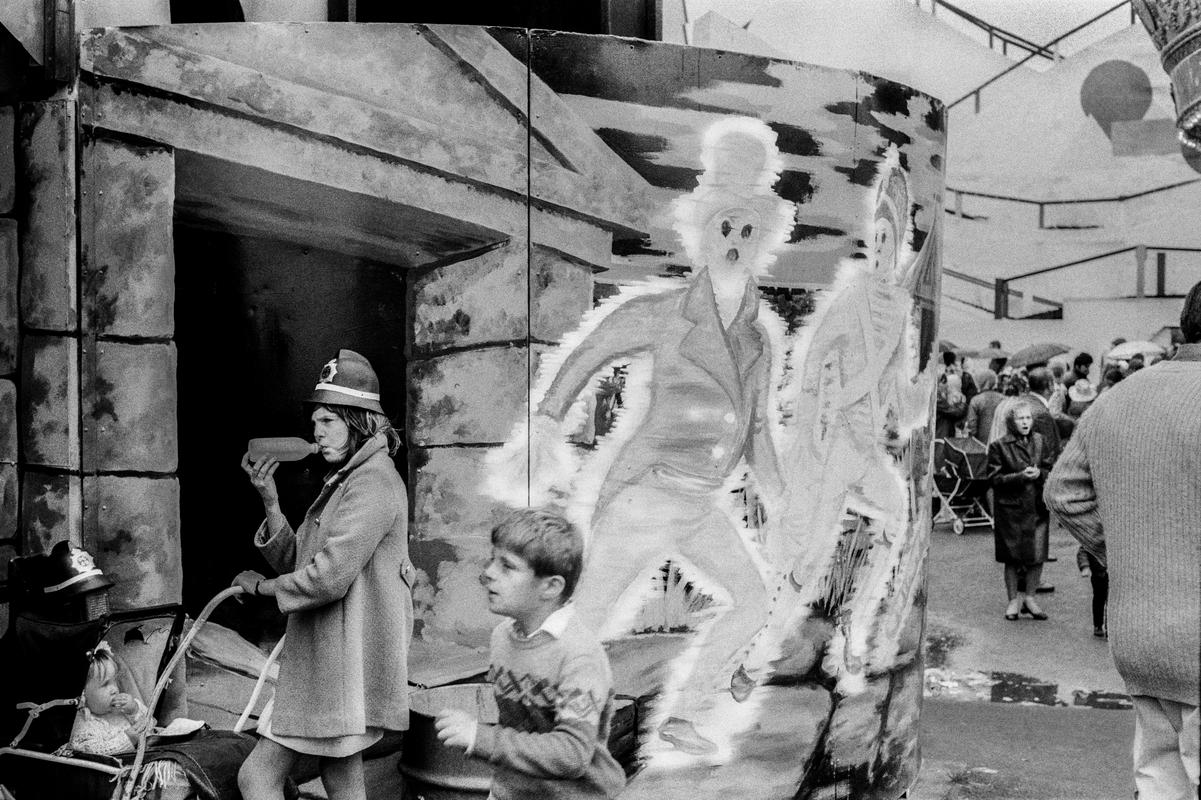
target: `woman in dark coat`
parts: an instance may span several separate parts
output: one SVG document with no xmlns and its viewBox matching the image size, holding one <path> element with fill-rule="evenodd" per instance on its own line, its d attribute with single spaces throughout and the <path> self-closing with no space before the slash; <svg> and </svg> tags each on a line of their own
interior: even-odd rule
<svg viewBox="0 0 1201 800">
<path fill-rule="evenodd" d="M 1023 401 L 1005 410 L 1006 435 L 988 445 L 988 473 L 995 498 L 994 529 L 996 560 L 1004 565 L 1004 576 L 1009 603 L 1004 617 L 1015 621 L 1021 612 L 1041 621 L 1047 618 L 1033 598 L 1018 590 L 1019 578 L 1024 571 L 1027 586 L 1039 586 L 1043 564 L 1047 556 L 1045 535 L 1037 535 L 1049 524 L 1049 513 L 1042 500 L 1042 488 L 1052 466 L 1052 454 L 1040 434 L 1032 431 L 1033 419 L 1030 407 Z"/>
</svg>

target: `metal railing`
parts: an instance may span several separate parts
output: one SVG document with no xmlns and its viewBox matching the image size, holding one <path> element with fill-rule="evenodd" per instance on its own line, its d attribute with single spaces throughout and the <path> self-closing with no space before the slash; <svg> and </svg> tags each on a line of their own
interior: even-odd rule
<svg viewBox="0 0 1201 800">
<path fill-rule="evenodd" d="M 944 9 L 979 29 L 988 35 L 988 45 L 990 50 L 994 49 L 994 44 L 999 41 L 1002 55 L 1008 55 L 1008 47 L 1012 45 L 1029 53 L 1050 60 L 1055 60 L 1057 56 L 1053 50 L 993 24 L 944 0 L 931 0 L 930 14 L 935 17 L 939 8 Z M 921 7 L 921 0 L 915 0 L 916 6 Z"/>
<path fill-rule="evenodd" d="M 948 186 L 945 190 L 953 196 L 953 207 L 946 209 L 947 213 L 964 218 L 976 218 L 965 212 L 963 206 L 963 197 L 976 197 L 1022 204 L 1033 205 L 1038 208 L 1038 229 L 1054 229 L 1065 226 L 1047 226 L 1046 221 L 1046 207 L 1070 205 L 1091 204 L 1120 203 L 1201 182 L 1201 178 L 1193 178 L 1133 193 L 1103 197 L 1048 200 L 1043 200 L 953 188 Z"/>
<path fill-rule="evenodd" d="M 942 271 L 944 278 L 949 277 L 962 281 L 976 287 L 986 289 L 993 295 L 995 308 L 995 299 L 997 295 L 996 281 L 979 278 L 953 269 L 945 268 Z M 1029 302 L 1037 304 L 1044 309 L 1030 316 L 1036 318 L 1062 318 L 1063 303 L 1031 293 L 1028 298 Z M 1006 285 L 1004 289 L 1006 296 L 1005 300 L 1006 308 L 1010 307 L 1011 301 L 1022 301 L 1027 300 L 1027 294 L 1020 290 L 1012 288 Z M 985 311 L 994 311 L 994 307 L 990 307 L 958 297 L 950 296 L 955 300 L 969 306 Z"/>
<path fill-rule="evenodd" d="M 994 304 L 993 311 L 995 319 L 1049 318 L 1047 313 L 1040 313 L 1018 317 L 1011 316 L 1011 298 L 1023 296 L 1011 288 L 1014 282 L 1130 253 L 1134 253 L 1135 283 L 1133 297 L 1168 297 L 1167 288 L 1167 254 L 1171 252 L 1184 253 L 1201 253 L 1201 247 L 1162 246 L 1139 244 L 1118 249 L 1044 268 L 1037 269 L 1004 278 L 998 278 L 993 281 L 994 293 Z M 1154 251 L 1156 255 L 1154 294 L 1147 294 L 1147 255 Z M 1063 304 L 1032 296 L 1038 302 L 1058 305 L 1061 316 Z"/>
<path fill-rule="evenodd" d="M 1038 57 L 1041 53 L 1031 52 L 1026 56 L 962 96 L 947 104 L 946 109 L 951 109 L 970 98 L 974 100 L 974 113 L 980 113 L 980 99 L 982 90 L 1024 65 L 1034 58 Z M 1046 43 L 1042 48 L 1058 54 L 1058 45 L 1069 37 L 1094 24 L 1115 11 L 1125 6 L 1130 6 L 1131 25 L 1135 23 L 1137 17 L 1130 0 L 1122 0 L 1115 5 Z"/>
</svg>

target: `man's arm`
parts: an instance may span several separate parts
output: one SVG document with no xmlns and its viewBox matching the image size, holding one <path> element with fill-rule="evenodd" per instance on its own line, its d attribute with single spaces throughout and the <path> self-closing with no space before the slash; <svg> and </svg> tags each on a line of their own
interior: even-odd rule
<svg viewBox="0 0 1201 800">
<path fill-rule="evenodd" d="M 1102 565 L 1106 564 L 1105 536 L 1099 513 L 1096 494 L 1082 432 L 1078 430 L 1069 440 L 1063 452 L 1057 460 L 1044 488 L 1044 501 L 1052 513 L 1056 514 L 1067 531 L 1080 542 L 1083 548 L 1097 558 Z"/>
</svg>

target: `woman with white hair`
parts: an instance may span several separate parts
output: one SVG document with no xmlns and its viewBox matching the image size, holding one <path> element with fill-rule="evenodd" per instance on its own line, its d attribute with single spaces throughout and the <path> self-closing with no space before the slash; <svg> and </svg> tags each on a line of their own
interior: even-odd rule
<svg viewBox="0 0 1201 800">
<path fill-rule="evenodd" d="M 1019 589 L 1019 580 L 1024 572 L 1027 586 L 1040 586 L 1042 566 L 1047 557 L 1045 529 L 1049 522 L 1049 513 L 1042 499 L 1042 487 L 1053 465 L 1053 453 L 1041 435 L 1033 430 L 1033 416 L 1029 405 L 1023 400 L 1014 398 L 1005 402 L 995 417 L 1005 426 L 1006 434 L 989 443 L 987 474 L 994 492 L 994 539 L 996 560 L 1004 565 L 1004 580 L 1009 601 L 1004 615 L 1007 620 L 1017 620 L 1020 614 L 1026 614 L 1036 620 L 1046 620 L 1047 616 L 1032 598 Z"/>
</svg>

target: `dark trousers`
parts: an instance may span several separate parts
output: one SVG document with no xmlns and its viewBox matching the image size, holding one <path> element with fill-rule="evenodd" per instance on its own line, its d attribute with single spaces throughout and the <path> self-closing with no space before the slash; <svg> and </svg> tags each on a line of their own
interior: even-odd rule
<svg viewBox="0 0 1201 800">
<path fill-rule="evenodd" d="M 1099 570 L 1093 569 L 1090 579 L 1092 587 L 1092 614 L 1095 629 L 1105 628 L 1106 612 L 1109 584 L 1107 571 L 1103 568 Z"/>
</svg>

